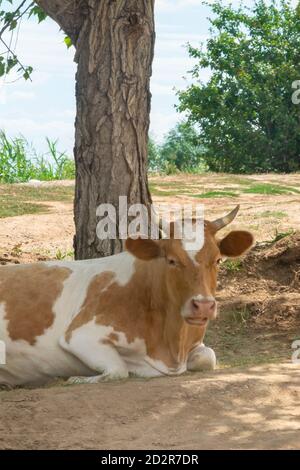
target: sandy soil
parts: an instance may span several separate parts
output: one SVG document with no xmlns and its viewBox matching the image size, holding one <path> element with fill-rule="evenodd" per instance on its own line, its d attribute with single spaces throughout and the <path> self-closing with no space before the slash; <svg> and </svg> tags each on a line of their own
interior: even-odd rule
<svg viewBox="0 0 300 470">
<path fill-rule="evenodd" d="M 153 202 L 159 204 L 185 203 L 204 204 L 206 218 L 213 219 L 223 215 L 240 203 L 241 208 L 239 215 L 235 222 L 231 225 L 229 229 L 244 228 L 253 231 L 257 242 L 272 240 L 278 232 L 285 232 L 291 230 L 300 230 L 300 194 L 267 195 L 257 194 L 241 194 L 235 198 L 227 197 L 199 199 L 193 196 L 201 191 L 238 189 L 242 187 L 237 176 L 225 175 L 180 175 L 178 176 L 156 177 L 150 178 L 150 183 L 158 185 L 159 189 L 166 190 L 165 185 L 160 188 L 159 184 L 167 185 L 168 184 L 175 185 L 173 189 L 178 190 L 178 195 L 168 196 L 153 196 Z M 65 254 L 72 252 L 73 246 L 74 224 L 73 215 L 73 204 L 64 202 L 42 201 L 48 206 L 49 210 L 46 214 L 30 215 L 0 219 L 0 261 L 6 259 L 24 262 L 30 262 L 47 258 L 55 258 L 58 252 Z M 290 175 L 259 175 L 243 177 L 258 183 L 262 182 L 293 187 L 300 190 L 300 173 Z M 40 186 L 69 186 L 73 184 L 70 180 L 61 182 L 45 182 Z M 185 185 L 190 191 L 190 196 L 181 195 L 180 185 Z M 268 211 L 272 213 L 277 211 L 284 215 L 280 218 L 273 216 L 265 216 Z M 18 257 L 14 256 L 17 251 Z"/>
<path fill-rule="evenodd" d="M 133 449 L 300 449 L 300 367 L 285 364 L 221 371 L 210 374 L 198 374 L 171 378 L 153 379 L 149 381 L 128 380 L 122 383 L 60 387 L 32 390 L 18 390 L 0 393 L 0 448 L 5 449 Z"/>
<path fill-rule="evenodd" d="M 255 233 L 258 245 L 243 261 L 242 266 L 237 269 L 221 268 L 218 296 L 221 305 L 221 318 L 209 329 L 207 341 L 216 350 L 220 368 L 212 374 L 198 374 L 146 381 L 131 379 L 126 382 L 66 387 L 60 382 L 46 388 L 0 391 L 0 449 L 93 449 L 223 449 L 300 449 L 300 365 L 291 364 L 291 342 L 300 337 L 300 195 L 271 196 L 244 194 L 237 199 L 227 198 L 202 200 L 212 217 L 221 215 L 238 203 L 242 204 L 240 216 L 233 226 L 249 228 Z M 72 203 L 50 202 L 50 213 L 0 219 L 0 262 L 29 262 L 57 257 L 58 252 L 67 253 L 72 250 L 73 224 Z M 300 175 L 284 176 L 255 176 L 256 180 L 280 183 L 300 187 Z M 217 181 L 191 175 L 189 183 L 216 188 Z M 286 231 L 299 230 L 275 244 L 267 244 L 277 231 Z M 170 197 L 155 196 L 155 202 L 178 202 L 185 199 L 177 195 Z M 286 215 L 281 219 L 258 216 L 267 211 L 284 211 Z M 182 177 L 167 177 L 163 182 L 181 182 Z"/>
</svg>

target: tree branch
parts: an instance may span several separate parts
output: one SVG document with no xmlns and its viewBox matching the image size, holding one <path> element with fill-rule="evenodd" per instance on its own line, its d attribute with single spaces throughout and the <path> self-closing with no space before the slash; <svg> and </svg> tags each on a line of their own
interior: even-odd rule
<svg viewBox="0 0 300 470">
<path fill-rule="evenodd" d="M 22 6 L 24 6 L 25 5 L 27 0 L 23 0 L 16 10 L 15 11 L 11 13 L 11 17 L 9 21 L 5 23 L 3 27 L 0 31 L 0 36 L 1 38 L 3 34 L 6 29 L 11 26 L 11 21 L 13 20 L 17 21 L 32 7 L 33 3 L 33 1 L 22 13 L 21 10 Z"/>
<path fill-rule="evenodd" d="M 76 46 L 77 39 L 86 16 L 87 12 L 87 0 L 34 0 L 62 29 L 71 39 L 74 46 Z"/>
</svg>

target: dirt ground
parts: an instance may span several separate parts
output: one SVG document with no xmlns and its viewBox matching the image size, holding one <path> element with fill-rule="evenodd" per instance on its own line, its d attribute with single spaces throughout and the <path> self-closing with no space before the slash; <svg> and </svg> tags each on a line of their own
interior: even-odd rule
<svg viewBox="0 0 300 470">
<path fill-rule="evenodd" d="M 281 364 L 219 371 L 209 374 L 197 374 L 171 378 L 153 379 L 149 381 L 130 380 L 123 383 L 61 387 L 33 390 L 18 390 L 11 392 L 0 392 L 0 448 L 7 449 L 195 449 L 300 449 L 300 366 Z"/>
<path fill-rule="evenodd" d="M 220 314 L 218 320 L 210 325 L 205 343 L 214 348 L 218 358 L 218 368 L 214 373 L 184 375 L 180 377 L 145 380 L 131 379 L 123 382 L 94 385 L 65 386 L 61 381 L 40 389 L 18 389 L 11 391 L 0 391 L 0 449 L 93 449 L 285 449 L 300 448 L 300 364 L 291 364 L 292 343 L 300 337 L 300 193 L 300 175 L 260 175 L 246 178 L 257 183 L 279 184 L 296 190 L 281 194 L 239 193 L 238 197 L 202 198 L 197 201 L 205 204 L 207 216 L 217 217 L 240 203 L 241 211 L 232 228 L 244 227 L 253 231 L 256 238 L 256 247 L 240 261 L 226 262 L 221 266 L 218 291 Z M 48 213 L 0 219 L 0 260 L 1 264 L 27 262 L 71 256 L 73 229 L 72 202 L 50 201 Z M 246 184 L 238 177 L 206 175 L 151 178 L 156 202 L 176 202 L 196 200 L 197 188 L 205 187 L 205 191 L 241 187 Z M 166 196 L 162 195 L 166 188 L 170 191 Z M 181 194 L 181 184 L 186 195 Z"/>
</svg>

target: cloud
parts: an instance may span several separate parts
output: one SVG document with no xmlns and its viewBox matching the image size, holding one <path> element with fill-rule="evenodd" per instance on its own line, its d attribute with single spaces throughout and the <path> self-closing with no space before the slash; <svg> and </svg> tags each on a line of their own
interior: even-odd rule
<svg viewBox="0 0 300 470">
<path fill-rule="evenodd" d="M 151 93 L 156 96 L 159 95 L 174 95 L 174 89 L 172 85 L 166 85 L 158 82 L 152 81 L 151 81 L 150 85 Z"/>
<path fill-rule="evenodd" d="M 0 129 L 4 129 L 9 136 L 12 137 L 23 135 L 28 141 L 33 143 L 34 148 L 38 149 L 38 153 L 44 153 L 48 151 L 48 147 L 45 138 L 48 137 L 52 140 L 59 140 L 58 148 L 62 151 L 67 151 L 71 156 L 74 138 L 74 127 L 73 120 L 69 119 L 63 119 L 47 118 L 45 119 L 43 115 L 35 115 L 34 118 L 25 117 L 17 118 L 19 117 L 12 118 L 0 117 Z"/>
<path fill-rule="evenodd" d="M 201 7 L 201 0 L 156 0 L 156 8 L 158 12 L 168 12 L 176 10 L 179 10 L 183 8 L 187 8 L 196 6 L 197 7 Z"/>
<path fill-rule="evenodd" d="M 65 36 L 59 29 L 58 25 L 51 20 L 48 20 L 38 25 L 33 21 L 22 22 L 19 33 L 19 39 L 16 46 L 15 52 L 18 56 L 21 62 L 25 65 L 31 65 L 36 70 L 41 70 L 45 73 L 74 76 L 75 65 L 73 62 L 74 52 L 74 48 L 67 49 L 63 41 Z M 11 33 L 6 33 L 5 39 L 9 42 Z"/>
<path fill-rule="evenodd" d="M 172 127 L 174 127 L 180 119 L 180 115 L 173 109 L 172 113 L 168 110 L 169 111 L 163 112 L 155 111 L 151 112 L 150 121 L 150 132 L 153 136 L 157 142 L 161 143 L 164 137 Z"/>
</svg>

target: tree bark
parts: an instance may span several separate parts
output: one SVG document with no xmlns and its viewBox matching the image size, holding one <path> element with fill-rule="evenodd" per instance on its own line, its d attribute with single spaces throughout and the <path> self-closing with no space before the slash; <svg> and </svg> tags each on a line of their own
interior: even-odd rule
<svg viewBox="0 0 300 470">
<path fill-rule="evenodd" d="M 74 25 L 71 36 L 76 48 L 75 60 L 78 64 L 76 79 L 76 97 L 77 111 L 75 125 L 75 143 L 76 183 L 74 208 L 76 232 L 74 239 L 75 257 L 79 259 L 95 258 L 110 255 L 122 250 L 121 240 L 101 240 L 97 238 L 96 231 L 97 222 L 96 209 L 102 203 L 112 203 L 118 210 L 118 199 L 120 195 L 127 196 L 128 205 L 136 203 L 143 203 L 149 208 L 151 201 L 147 178 L 147 145 L 151 96 L 149 88 L 154 48 L 154 0 L 87 0 L 83 2 L 79 0 L 56 0 L 56 3 L 68 4 L 65 13 L 66 26 L 60 9 L 59 25 L 67 32 L 71 30 L 70 22 L 73 15 Z M 48 7 L 54 3 L 48 0 L 38 0 L 39 4 L 57 21 L 55 9 Z M 78 7 L 83 8 L 82 15 L 78 15 Z"/>
</svg>

